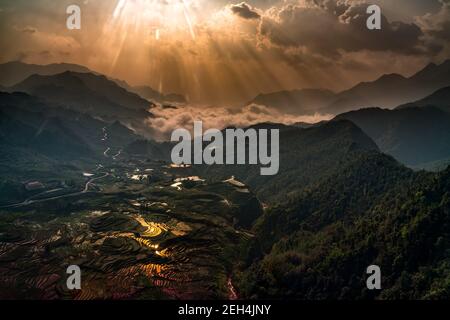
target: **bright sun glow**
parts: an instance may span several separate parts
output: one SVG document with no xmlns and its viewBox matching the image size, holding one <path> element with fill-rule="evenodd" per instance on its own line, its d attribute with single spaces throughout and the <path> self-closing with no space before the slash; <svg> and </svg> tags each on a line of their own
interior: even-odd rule
<svg viewBox="0 0 450 320">
<path fill-rule="evenodd" d="M 264 59 L 255 59 L 259 54 L 254 48 L 255 40 L 252 35 L 259 22 L 238 17 L 230 11 L 229 6 L 217 5 L 216 0 L 117 0 L 104 23 L 102 36 L 98 38 L 97 46 L 103 49 L 90 59 L 97 62 L 106 73 L 113 74 L 127 73 L 135 75 L 140 80 L 134 80 L 136 84 L 146 83 L 162 93 L 183 92 L 188 100 L 202 103 L 209 100 L 231 103 L 236 101 L 234 97 L 223 93 L 225 86 L 246 100 L 252 97 L 251 84 L 255 78 L 267 80 L 257 82 L 271 85 L 279 81 L 273 77 L 271 66 L 266 65 Z M 239 27 L 245 25 L 244 30 Z M 240 55 L 240 59 L 233 58 Z M 262 87 L 257 91 L 264 91 Z M 205 86 L 211 89 L 205 90 Z"/>
<path fill-rule="evenodd" d="M 138 28 L 144 27 L 153 32 L 156 40 L 158 40 L 167 32 L 185 30 L 190 33 L 191 38 L 195 40 L 195 31 L 193 25 L 194 21 L 194 5 L 199 1 L 189 0 L 120 0 L 117 5 L 114 11 L 113 18 L 114 23 L 126 24 L 133 27 Z"/>
</svg>

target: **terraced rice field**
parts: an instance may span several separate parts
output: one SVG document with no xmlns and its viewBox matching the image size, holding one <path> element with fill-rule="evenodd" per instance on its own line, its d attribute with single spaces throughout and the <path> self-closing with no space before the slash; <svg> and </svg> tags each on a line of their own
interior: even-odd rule
<svg viewBox="0 0 450 320">
<path fill-rule="evenodd" d="M 0 219 L 0 298 L 67 299 L 208 299 L 227 298 L 236 294 L 230 285 L 230 275 L 251 235 L 238 225 L 241 215 L 254 215 L 260 208 L 259 202 L 249 193 L 243 198 L 238 186 L 225 182 L 209 186 L 202 181 L 197 187 L 177 191 L 170 187 L 148 188 L 138 194 L 97 196 L 94 204 L 83 199 L 76 204 L 68 202 L 58 204 L 66 214 L 42 215 L 42 209 L 31 208 L 9 215 L 3 215 Z M 66 286 L 67 277 L 66 270 L 69 265 L 78 265 L 82 271 L 82 289 L 71 291 Z M 51 212 L 59 212 L 54 207 Z"/>
</svg>

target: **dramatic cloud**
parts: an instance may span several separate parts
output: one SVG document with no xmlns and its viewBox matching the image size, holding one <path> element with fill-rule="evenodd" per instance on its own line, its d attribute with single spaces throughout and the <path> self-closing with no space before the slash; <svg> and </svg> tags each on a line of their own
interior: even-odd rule
<svg viewBox="0 0 450 320">
<path fill-rule="evenodd" d="M 382 14 L 382 30 L 369 30 L 366 26 L 366 22 L 369 15 L 366 12 L 368 4 L 362 2 L 346 1 L 311 0 L 299 5 L 289 4 L 278 9 L 273 9 L 263 18 L 260 29 L 263 39 L 267 39 L 272 44 L 284 47 L 306 47 L 311 51 L 327 56 L 335 56 L 341 51 L 353 52 L 362 50 L 381 51 L 390 51 L 409 54 L 417 53 L 419 49 L 420 37 L 423 35 L 418 25 L 400 22 L 389 22 L 386 17 Z"/>
<path fill-rule="evenodd" d="M 155 117 L 147 119 L 147 123 L 156 139 L 161 140 L 165 140 L 170 139 L 171 134 L 175 129 L 182 128 L 192 130 L 194 121 L 203 121 L 204 130 L 211 128 L 215 128 L 222 129 L 231 126 L 241 127 L 243 128 L 255 124 L 268 122 L 275 123 L 293 124 L 299 122 L 316 123 L 323 120 L 329 120 L 334 116 L 330 115 L 296 116 L 286 115 L 263 106 L 253 104 L 239 110 L 233 110 L 225 108 L 210 107 L 208 108 L 202 107 L 186 106 L 178 108 L 165 108 L 161 106 L 156 107 L 151 110 Z"/>
<path fill-rule="evenodd" d="M 243 105 L 260 93 L 307 88 L 325 88 L 337 91 L 346 89 L 362 81 L 373 80 L 386 73 L 400 73 L 406 76 L 414 73 L 430 62 L 438 63 L 450 57 L 450 31 L 449 0 L 209 0 L 162 0 L 158 1 L 128 0 L 78 1 L 82 11 L 82 30 L 69 30 L 65 27 L 66 9 L 72 1 L 26 0 L 1 0 L 0 8 L 0 63 L 17 59 L 39 64 L 64 62 L 81 64 L 112 77 L 125 80 L 134 85 L 147 85 L 165 93 L 180 93 L 186 96 L 190 103 L 230 107 Z M 382 12 L 382 31 L 369 31 L 366 27 L 368 3 L 381 5 Z"/>
<path fill-rule="evenodd" d="M 417 22 L 423 31 L 425 35 L 424 39 L 426 47 L 429 48 L 432 53 L 439 53 L 444 52 L 444 56 L 448 56 L 450 52 L 450 0 L 440 0 L 442 6 L 440 10 L 434 14 L 430 14 L 430 13 L 418 18 Z"/>
<path fill-rule="evenodd" d="M 247 3 L 243 2 L 242 3 L 233 5 L 230 5 L 230 10 L 236 15 L 242 18 L 247 19 L 258 19 L 261 17 L 259 13 L 249 5 Z"/>
</svg>

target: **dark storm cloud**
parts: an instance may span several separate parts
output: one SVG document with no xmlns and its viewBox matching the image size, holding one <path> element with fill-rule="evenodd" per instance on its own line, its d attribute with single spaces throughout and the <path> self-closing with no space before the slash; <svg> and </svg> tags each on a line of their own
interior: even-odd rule
<svg viewBox="0 0 450 320">
<path fill-rule="evenodd" d="M 440 0 L 442 5 L 441 9 L 438 13 L 434 14 L 428 14 L 423 16 L 419 21 L 422 25 L 422 27 L 427 34 L 432 37 L 446 41 L 450 41 L 450 0 Z"/>
<path fill-rule="evenodd" d="M 40 64 L 67 62 L 86 65 L 92 69 L 135 84 L 146 84 L 170 92 L 179 92 L 188 96 L 190 102 L 212 105 L 237 105 L 248 101 L 261 92 L 269 92 L 299 88 L 327 88 L 340 91 L 359 82 L 374 79 L 385 73 L 397 73 L 409 75 L 431 62 L 439 63 L 450 56 L 449 0 L 367 0 L 365 5 L 359 0 L 193 0 L 186 1 L 190 10 L 177 12 L 178 1 L 166 1 L 176 5 L 171 9 L 152 10 L 151 21 L 144 12 L 133 10 L 114 20 L 112 14 L 119 0 L 91 1 L 75 1 L 83 4 L 83 28 L 80 33 L 65 29 L 66 6 L 74 1 L 28 0 L 0 0 L 0 62 L 19 60 Z M 366 24 L 368 3 L 380 5 L 383 14 L 382 31 L 367 31 Z M 149 24 L 161 31 L 157 40 L 150 31 Z M 141 20 L 144 27 L 139 29 L 132 22 Z M 195 41 L 190 37 L 189 30 L 195 32 Z M 130 7 L 137 1 L 128 0 Z M 141 1 L 151 5 L 156 1 Z"/>
<path fill-rule="evenodd" d="M 249 5 L 245 2 L 243 2 L 238 4 L 230 5 L 230 9 L 233 13 L 234 14 L 242 18 L 247 19 L 258 19 L 261 17 L 259 13 Z"/>
<path fill-rule="evenodd" d="M 262 20 L 260 31 L 261 36 L 276 45 L 284 47 L 304 47 L 323 55 L 333 56 L 342 51 L 353 52 L 362 50 L 379 51 L 390 51 L 405 54 L 414 54 L 420 51 L 420 39 L 423 35 L 422 31 L 416 24 L 400 22 L 389 22 L 386 17 L 382 14 L 382 30 L 368 30 L 366 23 L 368 16 L 366 12 L 368 5 L 360 2 L 347 1 L 309 0 L 306 6 L 295 5 L 289 4 L 278 10 L 272 10 L 272 15 L 265 16 Z"/>
</svg>

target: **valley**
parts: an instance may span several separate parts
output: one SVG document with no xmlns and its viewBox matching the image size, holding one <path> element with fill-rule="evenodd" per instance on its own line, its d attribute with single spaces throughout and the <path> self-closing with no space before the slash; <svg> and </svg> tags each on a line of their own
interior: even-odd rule
<svg viewBox="0 0 450 320">
<path fill-rule="evenodd" d="M 95 175 L 86 181 L 84 191 L 56 196 L 43 196 L 38 200 L 29 199 L 23 202 L 0 209 L 0 296 L 4 299 L 205 299 L 223 299 L 236 295 L 231 282 L 234 262 L 243 255 L 253 235 L 242 227 L 243 215 L 258 217 L 262 212 L 259 201 L 250 193 L 228 181 L 209 184 L 185 176 L 183 170 L 160 162 L 149 162 L 144 159 L 119 158 L 102 164 L 99 170 L 92 168 Z M 66 267 L 74 264 L 80 266 L 83 272 L 82 291 L 70 292 L 65 287 Z M 181 181 L 176 187 L 172 186 L 174 180 Z"/>
<path fill-rule="evenodd" d="M 40 74 L 33 74 L 35 66 L 20 65 L 23 79 L 0 94 L 0 299 L 82 300 L 123 299 L 247 299 L 342 300 L 442 299 L 449 296 L 450 205 L 448 88 L 443 88 L 424 98 L 393 109 L 366 108 L 336 115 L 334 119 L 313 124 L 299 122 L 293 125 L 261 122 L 241 129 L 279 130 L 279 171 L 274 177 L 261 175 L 260 166 L 248 164 L 202 165 L 173 164 L 170 155 L 175 143 L 154 141 L 146 120 L 152 117 L 152 103 L 120 86 L 118 81 L 72 66 L 62 73 L 52 74 L 54 66 L 38 70 Z M 384 273 L 383 291 L 369 291 L 365 284 L 365 269 L 372 264 L 380 266 Z M 66 285 L 66 268 L 76 264 L 82 269 L 82 290 L 70 291 Z M 321 102 L 321 93 L 328 101 L 332 93 L 307 91 L 305 101 L 312 107 Z M 359 89 L 375 85 L 365 83 Z M 425 75 L 436 69 L 429 67 Z"/>
</svg>

